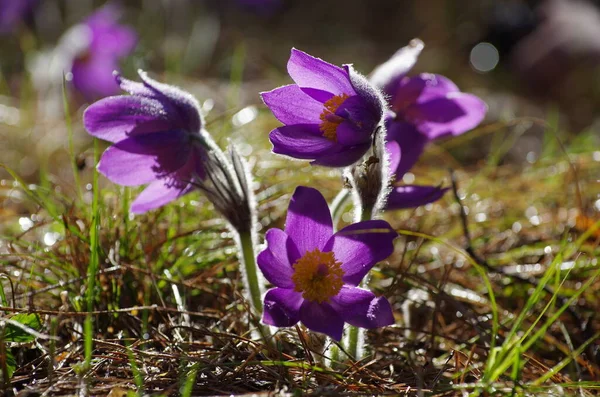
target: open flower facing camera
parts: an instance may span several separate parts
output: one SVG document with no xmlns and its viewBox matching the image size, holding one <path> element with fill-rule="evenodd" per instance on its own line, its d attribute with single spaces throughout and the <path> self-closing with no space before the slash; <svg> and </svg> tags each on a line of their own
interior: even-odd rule
<svg viewBox="0 0 600 397">
<path fill-rule="evenodd" d="M 390 305 L 385 297 L 377 297 L 370 291 L 357 287 L 375 264 L 387 258 L 394 250 L 393 240 L 398 236 L 386 221 L 372 220 L 352 224 L 334 234 L 330 211 L 325 199 L 317 190 L 306 187 L 298 187 L 293 195 L 288 209 L 285 230 L 271 229 L 266 234 L 267 247 L 257 258 L 259 266 L 265 277 L 276 287 L 268 291 L 264 299 L 263 323 L 279 327 L 290 327 L 300 321 L 309 329 L 326 334 L 336 340 L 341 340 L 344 323 L 364 328 L 375 328 L 393 324 L 394 320 Z"/>
</svg>

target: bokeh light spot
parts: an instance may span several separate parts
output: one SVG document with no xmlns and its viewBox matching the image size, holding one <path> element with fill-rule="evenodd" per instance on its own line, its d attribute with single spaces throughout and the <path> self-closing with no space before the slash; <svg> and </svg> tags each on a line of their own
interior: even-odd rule
<svg viewBox="0 0 600 397">
<path fill-rule="evenodd" d="M 481 42 L 474 46 L 471 51 L 470 56 L 470 62 L 473 68 L 479 72 L 486 73 L 492 71 L 496 67 L 499 62 L 499 53 L 495 46 L 489 43 L 485 42 Z"/>
</svg>

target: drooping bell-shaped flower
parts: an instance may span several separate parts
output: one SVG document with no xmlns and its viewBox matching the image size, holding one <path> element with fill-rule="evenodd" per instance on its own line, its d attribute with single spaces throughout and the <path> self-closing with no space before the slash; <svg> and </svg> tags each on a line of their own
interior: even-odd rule
<svg viewBox="0 0 600 397">
<path fill-rule="evenodd" d="M 141 83 L 128 80 L 116 74 L 116 80 L 121 89 L 130 94 L 105 98 L 89 106 L 84 114 L 84 124 L 88 132 L 93 136 L 114 143 L 104 152 L 97 169 L 110 180 L 120 185 L 129 186 L 148 185 L 132 204 L 131 211 L 135 213 L 142 213 L 161 206 L 191 191 L 194 187 L 194 181 L 205 177 L 204 161 L 210 148 L 215 146 L 210 137 L 203 129 L 203 122 L 196 99 L 189 94 L 175 87 L 157 82 L 147 76 L 145 72 L 139 71 Z"/>
</svg>

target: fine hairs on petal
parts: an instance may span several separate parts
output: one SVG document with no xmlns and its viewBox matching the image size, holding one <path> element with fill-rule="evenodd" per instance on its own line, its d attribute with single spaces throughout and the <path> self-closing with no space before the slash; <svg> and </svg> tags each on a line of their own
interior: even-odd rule
<svg viewBox="0 0 600 397">
<path fill-rule="evenodd" d="M 350 81 L 357 94 L 359 95 L 370 104 L 377 113 L 379 119 L 383 118 L 384 113 L 387 107 L 383 92 L 378 88 L 368 81 L 366 77 L 356 71 L 352 65 L 344 65 L 348 73 Z"/>
<path fill-rule="evenodd" d="M 410 41 L 408 45 L 399 49 L 390 59 L 376 67 L 369 76 L 370 82 L 378 88 L 383 89 L 389 84 L 405 75 L 415 65 L 420 54 L 424 48 L 424 43 L 420 39 L 416 38 Z"/>
</svg>

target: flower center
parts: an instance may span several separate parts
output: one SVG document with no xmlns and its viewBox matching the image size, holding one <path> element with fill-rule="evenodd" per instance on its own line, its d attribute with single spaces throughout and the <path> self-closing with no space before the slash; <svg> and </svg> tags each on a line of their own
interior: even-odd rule
<svg viewBox="0 0 600 397">
<path fill-rule="evenodd" d="M 335 114 L 338 109 L 350 95 L 346 94 L 342 94 L 333 97 L 324 103 L 324 109 L 320 115 L 321 122 L 320 129 L 323 133 L 323 136 L 333 141 L 337 141 L 337 128 L 344 120 L 344 118 Z"/>
<path fill-rule="evenodd" d="M 323 303 L 338 294 L 344 284 L 342 280 L 344 273 L 341 267 L 342 263 L 336 261 L 333 252 L 323 252 L 316 249 L 306 253 L 294 263 L 294 272 L 292 279 L 295 285 L 295 291 L 302 292 L 303 298 L 314 302 Z"/>
</svg>

